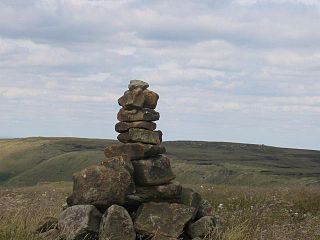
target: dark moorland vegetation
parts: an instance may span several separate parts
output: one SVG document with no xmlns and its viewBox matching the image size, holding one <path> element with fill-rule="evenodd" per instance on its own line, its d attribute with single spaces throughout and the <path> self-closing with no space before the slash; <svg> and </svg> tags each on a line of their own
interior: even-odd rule
<svg viewBox="0 0 320 240">
<path fill-rule="evenodd" d="M 221 184 L 267 186 L 283 185 L 320 185 L 320 151 L 279 148 L 261 145 L 217 142 L 176 141 L 163 143 L 167 149 L 167 155 L 172 158 L 172 165 L 179 181 L 192 184 Z M 103 149 L 107 145 L 116 143 L 112 140 L 67 138 L 26 138 L 24 139 L 0 140 L 0 184 L 20 186 L 37 184 L 38 182 L 59 181 L 70 181 L 73 173 L 90 165 L 99 162 L 104 159 Z"/>
</svg>

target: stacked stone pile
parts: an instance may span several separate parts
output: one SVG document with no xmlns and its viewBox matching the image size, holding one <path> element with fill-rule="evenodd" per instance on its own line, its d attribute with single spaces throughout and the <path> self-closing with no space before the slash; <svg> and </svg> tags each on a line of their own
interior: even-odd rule
<svg viewBox="0 0 320 240">
<path fill-rule="evenodd" d="M 118 140 L 122 143 L 106 147 L 105 152 L 106 160 L 99 164 L 84 169 L 73 176 L 74 185 L 72 195 L 68 197 L 66 209 L 60 215 L 53 227 L 48 227 L 48 223 L 42 223 L 38 231 L 47 236 L 50 228 L 54 229 L 61 239 L 72 240 L 88 239 L 111 240 L 124 240 L 145 239 L 162 240 L 185 239 L 202 239 L 216 228 L 216 220 L 213 216 L 211 204 L 191 189 L 184 187 L 174 180 L 175 176 L 172 171 L 169 158 L 164 155 L 166 151 L 165 147 L 161 145 L 162 139 L 162 132 L 156 129 L 156 121 L 160 119 L 160 114 L 155 111 L 159 97 L 155 92 L 148 90 L 149 85 L 145 82 L 138 80 L 132 80 L 129 85 L 129 89 L 118 101 L 121 108 L 117 116 L 119 121 L 114 128 L 119 133 Z"/>
</svg>

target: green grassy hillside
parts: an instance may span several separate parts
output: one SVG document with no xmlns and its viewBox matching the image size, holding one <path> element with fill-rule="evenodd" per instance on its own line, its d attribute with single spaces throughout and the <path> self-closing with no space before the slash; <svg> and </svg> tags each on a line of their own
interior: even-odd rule
<svg viewBox="0 0 320 240">
<path fill-rule="evenodd" d="M 236 185 L 320 185 L 320 151 L 278 148 L 260 145 L 216 142 L 177 141 L 164 143 L 167 149 L 167 155 L 173 159 L 172 164 L 178 180 L 184 183 L 195 184 L 202 184 L 211 183 L 218 184 L 222 183 Z M 98 162 L 104 159 L 103 150 L 105 146 L 116 143 L 117 141 L 96 139 L 64 138 L 27 138 L 23 139 L 0 140 L 0 184 L 11 185 L 33 185 L 39 182 L 52 181 L 70 181 L 73 173 L 85 167 Z"/>
</svg>

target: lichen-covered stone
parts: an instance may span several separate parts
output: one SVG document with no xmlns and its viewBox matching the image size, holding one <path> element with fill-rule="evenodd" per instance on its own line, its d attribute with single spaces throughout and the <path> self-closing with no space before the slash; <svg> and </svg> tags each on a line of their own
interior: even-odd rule
<svg viewBox="0 0 320 240">
<path fill-rule="evenodd" d="M 152 131 L 156 129 L 156 123 L 152 122 L 142 121 L 139 121 L 135 122 L 118 122 L 115 126 L 115 130 L 120 133 L 126 132 L 130 130 L 129 129 L 133 128 L 137 128 L 144 129 Z"/>
<path fill-rule="evenodd" d="M 108 167 L 101 165 L 93 165 L 79 172 L 74 174 L 73 179 L 74 180 L 72 197 L 73 205 L 82 204 L 89 204 L 94 205 L 98 207 L 108 207 L 114 204 L 123 204 L 125 199 L 125 195 L 129 194 L 134 192 L 134 183 L 132 178 L 129 172 L 124 168 L 120 169 L 116 169 Z"/>
<path fill-rule="evenodd" d="M 119 141 L 124 143 L 137 142 L 148 144 L 158 145 L 159 144 L 162 142 L 162 132 L 160 131 L 153 131 L 142 129 L 135 128 L 131 128 L 128 132 L 122 133 L 121 132 L 118 136 L 118 139 Z"/>
<path fill-rule="evenodd" d="M 136 234 L 134 229 L 132 220 L 129 214 L 125 208 L 121 206 L 115 205 L 111 205 L 107 210 L 102 217 L 102 219 L 100 225 L 99 236 L 99 240 L 135 240 L 136 238 Z"/>
<path fill-rule="evenodd" d="M 193 223 L 190 223 L 187 228 L 187 232 L 189 236 L 193 238 L 200 237 L 205 237 L 205 236 L 210 234 L 215 227 L 215 220 L 213 216 L 207 216 L 200 218 L 200 219 Z"/>
<path fill-rule="evenodd" d="M 128 143 L 126 144 L 121 144 L 109 146 L 105 148 L 104 153 L 107 158 L 112 157 L 124 155 L 128 157 L 130 160 L 134 160 L 155 156 L 165 153 L 166 151 L 165 147 L 163 146 L 138 143 Z"/>
<path fill-rule="evenodd" d="M 146 187 L 136 186 L 136 192 L 133 194 L 126 196 L 126 204 L 131 205 L 140 205 L 141 203 L 150 202 L 150 201 L 155 202 L 159 202 L 163 201 L 170 202 L 177 202 L 177 201 L 181 196 L 182 187 L 181 186 L 177 181 L 173 183 L 166 184 L 164 185 L 150 186 Z"/>
<path fill-rule="evenodd" d="M 116 156 L 105 159 L 102 163 L 101 161 L 101 165 L 112 168 L 116 170 L 122 170 L 124 167 L 132 176 L 133 174 L 134 169 L 131 160 L 125 155 L 121 155 L 123 156 Z"/>
<path fill-rule="evenodd" d="M 160 114 L 154 110 L 152 109 L 147 108 L 139 109 L 127 110 L 123 108 L 121 108 L 117 115 L 117 119 L 121 122 L 126 122 L 145 121 L 155 121 L 159 120 L 160 116 Z"/>
<path fill-rule="evenodd" d="M 101 218 L 101 214 L 94 206 L 90 205 L 79 205 L 73 206 L 68 208 L 61 213 L 58 219 L 58 228 L 60 232 L 60 237 L 67 240 L 77 240 L 94 239 L 97 235 L 99 230 L 99 226 Z"/>
<path fill-rule="evenodd" d="M 145 186 L 160 185 L 168 183 L 175 178 L 175 176 L 172 171 L 169 158 L 161 155 L 159 156 L 145 159 L 132 161 L 134 168 L 134 176 L 136 184 L 141 186 Z"/>
<path fill-rule="evenodd" d="M 185 226 L 190 220 L 194 214 L 195 208 L 184 205 L 175 203 L 158 203 L 150 202 L 142 205 L 137 212 L 137 216 L 135 220 L 134 225 L 136 232 L 146 236 L 153 236 L 157 234 L 168 237 L 174 238 L 178 238 L 183 232 Z"/>
</svg>

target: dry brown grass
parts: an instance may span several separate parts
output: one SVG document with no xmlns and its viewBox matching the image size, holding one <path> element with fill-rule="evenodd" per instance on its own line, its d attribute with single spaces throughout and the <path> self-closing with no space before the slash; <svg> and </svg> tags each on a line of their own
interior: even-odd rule
<svg viewBox="0 0 320 240">
<path fill-rule="evenodd" d="M 0 188 L 0 240 L 39 240 L 33 233 L 38 222 L 47 216 L 56 216 L 61 211 L 61 207 L 64 202 L 67 195 L 70 190 L 71 185 L 68 183 L 57 183 L 53 184 L 44 184 L 33 187 L 21 188 Z"/>
<path fill-rule="evenodd" d="M 208 235 L 206 239 L 231 240 L 254 240 L 258 239 L 275 240 L 320 240 L 320 188 L 313 188 L 309 187 L 301 188 L 259 188 L 224 186 L 208 186 L 193 186 L 197 190 L 207 199 L 213 204 L 216 213 L 220 218 L 223 226 Z M 35 226 L 40 220 L 46 216 L 57 216 L 61 210 L 61 206 L 65 201 L 65 199 L 71 189 L 71 184 L 61 183 L 45 184 L 33 187 L 23 188 L 0 188 L 0 240 L 38 240 L 32 233 Z"/>
<path fill-rule="evenodd" d="M 253 239 L 292 240 L 320 240 L 320 187 L 278 188 L 256 188 L 228 186 L 200 186 L 196 189 L 215 206 L 216 213 L 220 218 L 222 225 L 221 229 L 217 229 L 216 239 L 222 239 L 234 240 L 238 239 L 249 240 Z M 214 239 L 212 236 L 207 239 Z"/>
</svg>

